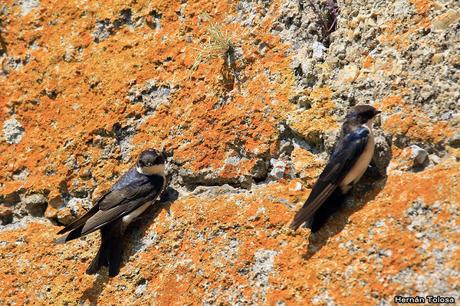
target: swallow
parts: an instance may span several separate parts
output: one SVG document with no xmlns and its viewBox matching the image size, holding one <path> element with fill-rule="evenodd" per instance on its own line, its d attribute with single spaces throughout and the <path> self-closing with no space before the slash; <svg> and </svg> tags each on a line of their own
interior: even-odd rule
<svg viewBox="0 0 460 306">
<path fill-rule="evenodd" d="M 101 244 L 97 253 L 86 271 L 87 274 L 94 274 L 103 266 L 108 267 L 109 276 L 113 277 L 119 273 L 122 256 L 122 238 L 128 225 L 158 199 L 165 188 L 166 183 L 165 172 L 165 155 L 149 148 L 141 153 L 135 165 L 122 176 L 111 188 L 95 201 L 95 205 L 81 217 L 65 227 L 57 233 L 66 234 L 56 239 L 56 243 L 64 243 L 99 230 L 101 234 Z"/>
<path fill-rule="evenodd" d="M 290 226 L 295 230 L 304 223 L 313 232 L 317 232 L 327 220 L 331 214 L 339 208 L 347 194 L 354 184 L 358 182 L 368 167 L 372 159 L 375 145 L 372 129 L 373 118 L 381 112 L 369 105 L 358 105 L 353 107 L 346 116 L 339 135 L 335 143 L 334 148 L 327 164 L 314 185 L 308 198 L 301 209 L 296 214 L 293 221 Z"/>
</svg>

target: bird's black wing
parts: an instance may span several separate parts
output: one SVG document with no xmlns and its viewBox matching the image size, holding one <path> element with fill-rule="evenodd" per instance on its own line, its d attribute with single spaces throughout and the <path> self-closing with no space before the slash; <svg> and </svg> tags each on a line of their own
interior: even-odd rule
<svg viewBox="0 0 460 306">
<path fill-rule="evenodd" d="M 69 226 L 59 232 L 62 233 L 72 230 L 69 234 L 58 239 L 57 243 L 64 242 L 74 239 L 92 232 L 111 222 L 123 217 L 146 203 L 157 199 L 163 188 L 164 180 L 162 177 L 155 177 L 133 182 L 133 183 L 118 189 L 111 190 L 102 196 L 97 202 L 94 207 L 81 218 L 73 223 L 77 226 Z"/>
<path fill-rule="evenodd" d="M 87 220 L 91 217 L 99 210 L 99 205 L 97 201 L 96 204 L 81 217 L 78 219 L 69 224 L 59 231 L 58 234 L 62 234 L 75 229 L 84 225 Z M 108 191 L 103 194 L 100 198 L 100 199 L 106 196 L 110 191 Z"/>
<path fill-rule="evenodd" d="M 119 178 L 116 184 L 110 189 L 104 192 L 104 194 L 97 199 L 95 205 L 81 217 L 73 222 L 69 224 L 64 228 L 59 231 L 58 234 L 62 234 L 80 227 L 84 225 L 88 219 L 96 213 L 99 209 L 99 202 L 109 195 L 112 191 L 117 189 L 121 189 L 131 184 L 136 181 L 137 182 L 141 180 L 142 181 L 149 178 L 143 177 L 140 180 L 137 176 L 137 172 L 135 168 L 132 168 L 129 170 Z"/>
<path fill-rule="evenodd" d="M 335 149 L 325 168 L 314 185 L 310 194 L 304 205 L 296 215 L 291 225 L 292 229 L 297 229 L 301 224 L 309 220 L 319 208 L 335 190 L 346 175 L 350 170 L 364 150 L 368 140 L 369 130 L 363 127 L 362 127 L 347 135 L 337 142 Z"/>
<path fill-rule="evenodd" d="M 87 221 L 83 227 L 82 232 L 82 236 L 96 230 L 109 223 L 130 213 L 144 204 L 150 201 L 156 200 L 162 190 L 164 181 L 163 177 L 159 177 L 155 180 L 147 180 L 129 185 L 121 189 L 113 190 L 110 192 L 98 202 L 99 210 L 91 217 Z"/>
</svg>

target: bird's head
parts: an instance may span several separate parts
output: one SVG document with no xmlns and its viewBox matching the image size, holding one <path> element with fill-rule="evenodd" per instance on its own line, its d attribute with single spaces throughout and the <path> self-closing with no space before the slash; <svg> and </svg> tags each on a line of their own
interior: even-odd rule
<svg viewBox="0 0 460 306">
<path fill-rule="evenodd" d="M 351 110 L 346 116 L 346 120 L 357 124 L 366 124 L 370 126 L 375 116 L 382 112 L 380 111 L 379 111 L 372 106 L 370 105 L 355 105 Z"/>
<path fill-rule="evenodd" d="M 159 175 L 163 176 L 165 168 L 165 154 L 154 149 L 147 149 L 141 153 L 138 159 L 136 166 L 137 171 L 142 174 L 149 175 Z"/>
</svg>

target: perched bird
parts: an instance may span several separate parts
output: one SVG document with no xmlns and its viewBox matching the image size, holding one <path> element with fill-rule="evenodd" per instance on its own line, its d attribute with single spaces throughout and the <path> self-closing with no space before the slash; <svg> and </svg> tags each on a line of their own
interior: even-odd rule
<svg viewBox="0 0 460 306">
<path fill-rule="evenodd" d="M 375 145 L 372 130 L 372 125 L 374 117 L 381 112 L 369 105 L 358 105 L 353 107 L 346 117 L 341 129 L 341 132 L 336 142 L 332 153 L 326 166 L 313 187 L 311 193 L 303 206 L 297 214 L 291 224 L 291 228 L 295 230 L 305 222 L 312 232 L 317 232 L 327 220 L 330 215 L 338 209 L 343 201 L 345 196 L 354 184 L 358 182 L 368 167 L 373 155 Z"/>
<path fill-rule="evenodd" d="M 165 187 L 166 182 L 165 173 L 165 155 L 149 148 L 141 153 L 136 164 L 126 173 L 106 192 L 98 199 L 93 207 L 84 215 L 61 230 L 58 234 L 68 233 L 56 239 L 56 243 L 64 243 L 90 233 L 99 229 L 101 233 L 101 245 L 95 257 L 87 269 L 87 274 L 94 274 L 103 266 L 108 266 L 109 276 L 116 276 L 119 272 L 122 256 L 122 240 L 125 230 L 129 223 L 141 214 L 158 199 Z"/>
</svg>

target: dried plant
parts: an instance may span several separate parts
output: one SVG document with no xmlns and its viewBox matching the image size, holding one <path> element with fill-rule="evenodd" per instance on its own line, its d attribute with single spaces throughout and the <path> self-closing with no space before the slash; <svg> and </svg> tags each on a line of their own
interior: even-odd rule
<svg viewBox="0 0 460 306">
<path fill-rule="evenodd" d="M 216 58 L 222 58 L 224 61 L 224 65 L 222 72 L 224 79 L 229 79 L 226 72 L 230 71 L 234 78 L 239 81 L 237 73 L 236 58 L 235 54 L 236 46 L 232 41 L 228 32 L 223 30 L 219 25 L 211 24 L 208 28 L 207 32 L 208 38 L 206 43 L 202 44 L 195 59 L 195 61 L 190 72 L 190 78 L 197 69 L 200 64 Z"/>
<path fill-rule="evenodd" d="M 330 42 L 330 34 L 336 30 L 338 16 L 339 12 L 339 8 L 336 0 L 327 0 L 323 3 L 324 9 L 319 9 L 313 2 L 313 0 L 308 0 L 309 4 L 312 8 L 318 19 L 321 26 L 322 32 L 322 42 L 325 46 L 329 46 Z"/>
<path fill-rule="evenodd" d="M 2 25 L 2 21 L 0 18 L 0 54 L 3 53 L 7 54 L 7 46 L 6 42 L 3 37 L 2 31 L 3 29 Z"/>
</svg>

